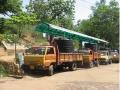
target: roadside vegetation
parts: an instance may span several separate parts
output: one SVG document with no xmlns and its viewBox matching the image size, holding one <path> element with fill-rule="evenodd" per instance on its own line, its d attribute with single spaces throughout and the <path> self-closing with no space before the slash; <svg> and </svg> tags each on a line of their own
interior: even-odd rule
<svg viewBox="0 0 120 90">
<path fill-rule="evenodd" d="M 119 33 L 119 6 L 117 1 L 116 0 L 112 0 L 108 3 L 110 4 L 106 4 L 106 0 L 101 0 L 98 2 L 95 3 L 97 4 L 91 7 L 91 8 L 93 12 L 92 13 L 87 20 L 79 20 L 77 24 L 75 25 L 73 24 L 75 9 L 75 0 L 47 0 L 49 1 L 43 0 L 30 0 L 29 5 L 26 6 L 26 10 L 28 11 L 23 11 L 22 6 L 22 0 L 1 0 L 0 3 L 0 14 L 9 16 L 9 18 L 8 19 L 2 18 L 0 18 L 0 41 L 1 41 L 7 38 L 7 41 L 9 36 L 7 37 L 6 38 L 6 34 L 15 34 L 19 36 L 19 40 L 24 40 L 24 38 L 28 36 L 32 38 L 28 40 L 32 43 L 44 43 L 44 41 L 47 42 L 42 36 L 42 34 L 37 32 L 36 34 L 35 30 L 35 26 L 40 23 L 43 22 L 54 24 L 65 28 L 86 34 L 92 36 L 103 39 L 108 40 L 106 41 L 110 42 L 110 48 L 114 49 L 118 49 L 119 43 L 118 39 Z M 34 37 L 34 41 L 32 40 Z M 15 35 L 10 35 L 13 36 Z"/>
<path fill-rule="evenodd" d="M 36 25 L 37 25 L 40 23 L 44 22 L 56 25 L 72 30 L 82 33 L 99 38 L 107 40 L 109 43 L 110 41 L 110 48 L 114 49 L 118 49 L 119 45 L 119 6 L 117 1 L 115 0 L 110 0 L 109 4 L 106 4 L 106 0 L 101 0 L 91 7 L 92 11 L 92 13 L 87 20 L 79 20 L 77 24 L 76 25 L 73 23 L 75 10 L 75 0 L 30 0 L 29 5 L 25 6 L 26 7 L 26 11 L 23 11 L 23 9 L 22 4 L 23 0 L 0 0 L 0 14 L 3 15 L 9 16 L 9 18 L 0 17 L 0 42 L 2 41 L 6 41 L 12 43 L 22 43 L 26 45 L 26 46 L 33 45 L 40 45 L 45 44 L 48 42 L 47 41 L 44 37 L 43 39 L 42 33 L 36 32 L 35 29 Z M 7 75 L 7 72 L 4 66 L 0 65 L 0 74 L 3 75 Z M 76 48 L 78 48 L 79 44 L 76 40 L 74 43 Z"/>
<path fill-rule="evenodd" d="M 8 72 L 6 68 L 5 70 L 5 68 L 1 63 L 0 66 L 0 78 L 3 77 L 8 76 Z"/>
</svg>

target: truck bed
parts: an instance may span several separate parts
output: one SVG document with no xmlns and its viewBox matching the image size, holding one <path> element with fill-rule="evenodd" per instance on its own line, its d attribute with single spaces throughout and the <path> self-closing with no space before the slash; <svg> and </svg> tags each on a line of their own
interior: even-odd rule
<svg viewBox="0 0 120 90">
<path fill-rule="evenodd" d="M 67 62 L 78 61 L 82 61 L 83 59 L 83 54 L 81 53 L 60 53 L 59 56 L 59 61 L 62 62 Z"/>
</svg>

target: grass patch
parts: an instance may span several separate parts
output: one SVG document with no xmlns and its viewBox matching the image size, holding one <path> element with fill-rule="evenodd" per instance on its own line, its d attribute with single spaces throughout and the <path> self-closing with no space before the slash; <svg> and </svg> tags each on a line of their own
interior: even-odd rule
<svg viewBox="0 0 120 90">
<path fill-rule="evenodd" d="M 3 77 L 8 76 L 8 72 L 2 64 L 0 64 L 0 77 Z"/>
</svg>

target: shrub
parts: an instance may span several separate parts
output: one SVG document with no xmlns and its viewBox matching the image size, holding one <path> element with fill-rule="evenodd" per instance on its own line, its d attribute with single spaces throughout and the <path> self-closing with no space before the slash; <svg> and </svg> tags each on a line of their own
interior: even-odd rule
<svg viewBox="0 0 120 90">
<path fill-rule="evenodd" d="M 0 43 L 4 38 L 3 34 L 0 34 Z"/>
<path fill-rule="evenodd" d="M 0 64 L 0 77 L 8 76 L 8 72 L 2 64 Z"/>
</svg>

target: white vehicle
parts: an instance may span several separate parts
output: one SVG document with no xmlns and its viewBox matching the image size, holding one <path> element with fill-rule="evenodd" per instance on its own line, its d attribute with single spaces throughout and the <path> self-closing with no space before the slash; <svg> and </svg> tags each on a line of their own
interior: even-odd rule
<svg viewBox="0 0 120 90">
<path fill-rule="evenodd" d="M 110 55 L 109 51 L 105 50 L 101 50 L 100 52 L 99 50 L 100 55 L 99 62 L 102 64 L 103 63 L 107 65 L 107 64 L 111 64 L 112 62 L 111 58 L 110 60 Z"/>
<path fill-rule="evenodd" d="M 111 59 L 113 63 L 119 63 L 119 53 L 116 51 L 111 51 L 110 54 L 110 59 Z"/>
</svg>

